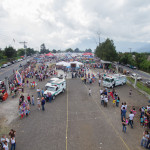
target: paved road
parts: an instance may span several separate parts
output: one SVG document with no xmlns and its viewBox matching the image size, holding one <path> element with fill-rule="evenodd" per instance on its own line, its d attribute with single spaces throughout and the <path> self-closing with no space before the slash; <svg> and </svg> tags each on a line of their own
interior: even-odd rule
<svg viewBox="0 0 150 150">
<path fill-rule="evenodd" d="M 4 80 L 6 76 L 8 77 L 12 75 L 13 74 L 13 70 L 21 69 L 19 67 L 20 64 L 25 65 L 26 64 L 26 60 L 23 60 L 23 61 L 15 63 L 16 64 L 12 64 L 12 65 L 5 68 L 1 68 L 0 71 L 0 80 Z M 33 59 L 31 58 L 27 59 L 29 60 Z"/>
<path fill-rule="evenodd" d="M 129 71 L 137 74 L 143 78 L 146 79 L 150 80 L 150 74 L 144 72 L 136 69 L 132 69 L 128 67 L 120 65 L 119 66 L 121 67 L 125 69 L 125 70 L 129 70 Z"/>
<path fill-rule="evenodd" d="M 31 115 L 28 117 L 21 120 L 18 119 L 14 124 L 14 129 L 17 130 L 17 149 L 20 150 L 48 150 L 66 150 L 64 149 L 73 150 L 97 150 L 102 149 L 107 150 L 111 148 L 111 150 L 125 150 L 140 149 L 139 143 L 142 136 L 141 127 L 138 130 L 138 134 L 136 129 L 132 129 L 128 128 L 126 134 L 122 133 L 122 128 L 120 120 L 120 109 L 112 107 L 111 101 L 109 104 L 108 109 L 104 108 L 99 105 L 99 91 L 98 84 L 91 85 L 92 91 L 92 96 L 88 95 L 88 85 L 86 86 L 82 83 L 80 79 L 67 79 L 67 90 L 65 93 L 61 94 L 51 103 L 46 103 L 46 108 L 45 112 L 39 111 L 36 106 L 31 106 Z M 127 97 L 125 91 L 128 91 L 129 86 L 125 86 L 119 87 L 119 96 L 121 91 L 121 95 L 125 94 L 126 95 L 121 98 L 127 100 Z M 39 84 L 40 88 L 44 87 L 46 81 Z M 28 93 L 36 95 L 35 90 L 30 90 Z M 139 94 L 139 97 L 138 101 L 143 101 Z M 134 128 L 137 128 L 136 124 Z M 130 102 L 132 100 L 129 98 Z M 133 105 L 136 106 L 136 104 Z"/>
</svg>

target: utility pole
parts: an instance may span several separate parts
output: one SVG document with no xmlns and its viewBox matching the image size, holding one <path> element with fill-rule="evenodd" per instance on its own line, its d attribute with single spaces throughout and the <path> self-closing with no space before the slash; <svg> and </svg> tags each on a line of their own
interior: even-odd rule
<svg viewBox="0 0 150 150">
<path fill-rule="evenodd" d="M 132 48 L 129 48 L 131 54 L 131 52 Z"/>
<path fill-rule="evenodd" d="M 25 53 L 25 58 L 27 62 L 26 55 L 26 47 L 27 49 L 26 43 L 28 42 L 23 41 L 25 42 L 19 42 L 19 43 L 24 45 Z"/>
<path fill-rule="evenodd" d="M 100 45 L 100 32 L 97 32 L 99 43 L 99 47 Z"/>
</svg>

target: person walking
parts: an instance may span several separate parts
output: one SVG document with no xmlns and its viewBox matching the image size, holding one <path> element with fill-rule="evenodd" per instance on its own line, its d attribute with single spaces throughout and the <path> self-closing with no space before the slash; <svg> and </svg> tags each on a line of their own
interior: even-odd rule
<svg viewBox="0 0 150 150">
<path fill-rule="evenodd" d="M 123 116 L 126 120 L 126 110 L 124 106 L 121 112 L 121 120 L 123 123 Z"/>
<path fill-rule="evenodd" d="M 27 78 L 26 84 L 27 82 L 27 87 L 29 87 L 29 82 Z"/>
<path fill-rule="evenodd" d="M 34 105 L 34 96 L 32 94 L 32 105 Z"/>
<path fill-rule="evenodd" d="M 101 80 L 99 78 L 99 88 L 101 85 Z"/>
<path fill-rule="evenodd" d="M 107 107 L 108 99 L 107 95 L 105 95 L 104 100 L 104 107 Z"/>
<path fill-rule="evenodd" d="M 118 96 L 116 103 L 116 107 L 119 107 L 120 97 Z"/>
<path fill-rule="evenodd" d="M 133 121 L 134 115 L 132 111 L 130 111 L 129 118 L 128 126 L 130 123 L 132 129 L 133 127 Z"/>
<path fill-rule="evenodd" d="M 15 150 L 16 144 L 16 140 L 14 136 L 11 138 L 11 150 Z"/>
<path fill-rule="evenodd" d="M 102 94 L 101 97 L 101 105 L 104 105 L 104 94 Z"/>
<path fill-rule="evenodd" d="M 41 91 L 38 87 L 37 92 L 38 97 L 41 97 L 40 91 Z"/>
<path fill-rule="evenodd" d="M 44 95 L 44 90 L 43 89 L 41 90 L 42 96 L 43 98 Z"/>
<path fill-rule="evenodd" d="M 32 104 L 31 103 L 31 99 L 29 95 L 29 93 L 27 97 L 28 103 Z"/>
<path fill-rule="evenodd" d="M 89 96 L 91 96 L 91 89 L 89 87 Z"/>
<path fill-rule="evenodd" d="M 42 110 L 45 111 L 45 106 L 44 108 L 45 104 L 45 100 L 43 96 L 42 98 L 41 104 L 42 106 Z"/>
<path fill-rule="evenodd" d="M 143 134 L 143 136 L 141 142 L 141 146 L 145 147 L 146 148 L 148 142 L 149 136 L 148 130 L 147 132 L 146 130 Z"/>
<path fill-rule="evenodd" d="M 37 104 L 39 111 L 41 107 L 41 103 L 40 98 L 37 98 Z"/>
<path fill-rule="evenodd" d="M 126 124 L 127 126 L 125 117 L 123 117 L 122 125 L 123 127 L 122 131 L 125 133 L 126 133 Z"/>
</svg>

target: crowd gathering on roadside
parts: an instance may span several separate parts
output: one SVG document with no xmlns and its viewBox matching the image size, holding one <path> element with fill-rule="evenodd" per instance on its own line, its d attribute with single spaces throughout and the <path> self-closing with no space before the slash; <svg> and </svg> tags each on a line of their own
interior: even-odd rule
<svg viewBox="0 0 150 150">
<path fill-rule="evenodd" d="M 15 150 L 16 148 L 16 137 L 15 139 L 16 131 L 12 129 L 11 129 L 8 135 L 2 135 L 0 142 L 0 150 L 9 150 L 10 147 L 10 150 Z"/>
<path fill-rule="evenodd" d="M 51 93 L 47 93 L 45 97 L 44 94 L 44 90 L 39 88 L 38 87 L 36 91 L 37 93 L 36 100 L 37 98 L 37 103 L 35 103 L 35 99 L 34 95 L 30 95 L 28 94 L 26 98 L 24 95 L 24 87 L 30 88 L 34 88 L 37 86 L 36 82 L 41 82 L 48 78 L 55 76 L 57 76 L 57 71 L 56 73 L 55 67 L 48 67 L 50 66 L 44 64 L 38 65 L 38 68 L 34 68 L 36 63 L 33 63 L 30 67 L 30 68 L 25 69 L 22 73 L 23 79 L 22 84 L 20 87 L 15 79 L 10 81 L 9 82 L 9 87 L 11 91 L 12 97 L 13 98 L 17 95 L 20 90 L 21 94 L 19 98 L 19 104 L 18 108 L 19 114 L 21 119 L 28 116 L 31 112 L 30 105 L 37 105 L 37 109 L 45 111 L 45 105 L 46 101 L 51 103 L 52 98 Z M 93 73 L 85 72 L 90 70 L 90 68 L 88 67 L 84 67 L 75 72 L 71 72 L 72 78 L 77 78 L 77 77 L 81 78 L 83 83 L 85 84 L 89 84 L 90 85 L 97 82 L 100 88 L 100 104 L 105 107 L 108 107 L 108 103 L 112 103 L 114 108 L 115 107 L 119 107 L 117 108 L 120 109 L 121 119 L 122 130 L 125 134 L 127 131 L 127 127 L 129 124 L 133 130 L 134 126 L 134 117 L 137 115 L 136 108 L 133 106 L 129 109 L 125 101 L 120 104 L 121 99 L 117 92 L 114 88 L 112 90 L 105 88 L 102 86 L 103 74 L 97 73 L 97 76 Z M 140 115 L 139 119 L 140 121 L 140 125 L 145 129 L 146 129 L 143 134 L 143 136 L 141 140 L 141 146 L 145 147 L 150 149 L 150 134 L 147 129 L 150 128 L 150 105 L 143 107 L 140 108 Z M 9 134 L 10 138 L 6 138 L 5 136 L 2 136 L 1 141 L 3 147 L 6 150 L 11 146 L 11 150 L 15 150 L 16 144 L 15 133 L 17 132 L 12 129 Z M 89 96 L 91 96 L 92 92 L 90 87 L 89 90 Z M 133 95 L 132 94 L 132 90 L 129 91 L 129 96 Z M 127 117 L 127 111 L 129 111 L 129 115 Z M 96 68 L 96 66 L 89 66 L 91 67 Z M 108 73 L 112 72 L 113 71 L 109 70 Z M 32 82 L 30 82 L 30 79 L 32 79 Z"/>
</svg>

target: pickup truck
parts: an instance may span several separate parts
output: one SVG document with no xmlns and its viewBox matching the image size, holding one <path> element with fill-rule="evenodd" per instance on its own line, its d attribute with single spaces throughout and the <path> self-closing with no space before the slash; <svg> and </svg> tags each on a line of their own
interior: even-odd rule
<svg viewBox="0 0 150 150">
<path fill-rule="evenodd" d="M 142 80 L 142 77 L 138 76 L 137 74 L 133 73 L 131 76 L 131 78 L 135 79 L 137 75 L 137 80 Z"/>
</svg>

